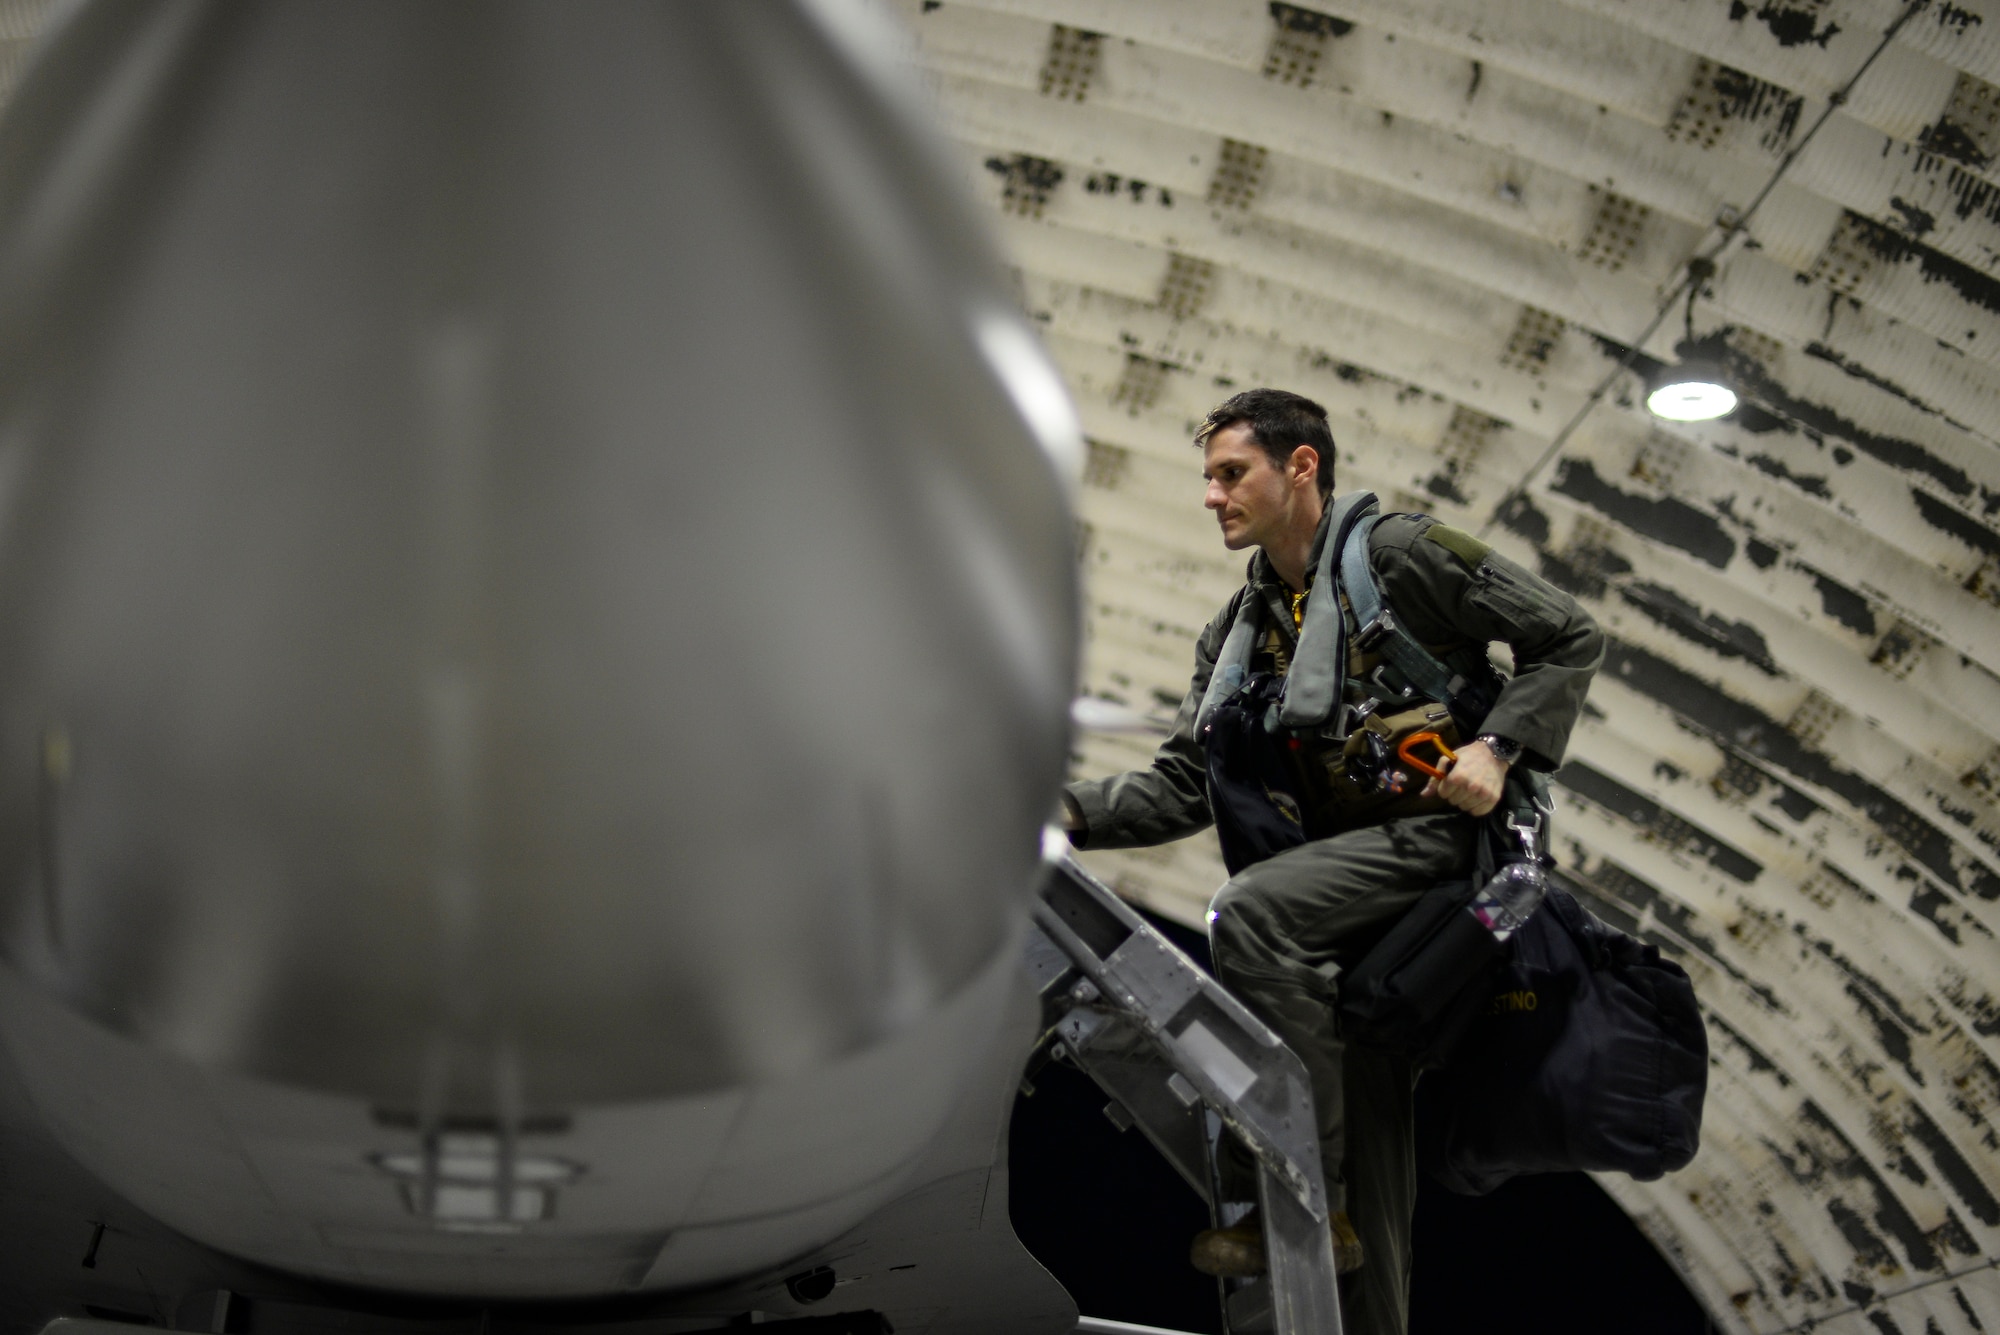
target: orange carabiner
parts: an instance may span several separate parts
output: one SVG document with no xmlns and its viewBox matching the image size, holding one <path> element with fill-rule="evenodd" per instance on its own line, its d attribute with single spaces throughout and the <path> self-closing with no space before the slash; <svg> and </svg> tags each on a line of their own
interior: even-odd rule
<svg viewBox="0 0 2000 1335">
<path fill-rule="evenodd" d="M 1445 743 L 1440 735 L 1433 731 L 1421 731 L 1406 737 L 1399 745 L 1397 751 L 1399 758 L 1421 772 L 1433 778 L 1443 778 L 1446 772 L 1446 763 L 1456 759 L 1456 753 Z M 1432 765 L 1412 754 L 1412 747 L 1425 742 L 1433 744 L 1439 755 L 1439 764 Z"/>
</svg>

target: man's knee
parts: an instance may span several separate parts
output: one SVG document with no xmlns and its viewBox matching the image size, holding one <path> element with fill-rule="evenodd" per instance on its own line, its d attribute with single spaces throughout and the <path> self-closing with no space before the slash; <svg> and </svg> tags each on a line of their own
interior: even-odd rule
<svg viewBox="0 0 2000 1335">
<path fill-rule="evenodd" d="M 1253 980 L 1304 982 L 1311 964 L 1300 958 L 1300 948 L 1272 910 L 1272 902 L 1253 867 L 1245 867 L 1208 901 L 1208 947 L 1216 964 L 1216 976 L 1233 986 Z"/>
<path fill-rule="evenodd" d="M 1256 892 L 1254 883 L 1246 884 L 1240 876 L 1226 883 L 1211 900 L 1207 916 L 1212 955 L 1219 972 L 1246 965 L 1274 964 L 1281 944 L 1270 929 L 1269 914 Z"/>
</svg>

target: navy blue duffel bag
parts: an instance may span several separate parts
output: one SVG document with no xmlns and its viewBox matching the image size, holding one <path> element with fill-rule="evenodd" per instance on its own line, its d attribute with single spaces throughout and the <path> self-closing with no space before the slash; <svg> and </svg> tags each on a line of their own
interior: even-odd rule
<svg viewBox="0 0 2000 1335">
<path fill-rule="evenodd" d="M 1426 1171 L 1449 1190 L 1483 1195 L 1516 1174 L 1565 1170 L 1612 1170 L 1646 1181 L 1688 1164 L 1696 1152 L 1709 1063 L 1705 1030 L 1687 973 L 1657 950 L 1600 922 L 1567 894 L 1551 887 L 1541 908 L 1511 939 L 1511 956 L 1492 969 L 1489 1001 L 1463 1033 L 1445 1064 L 1423 1076 L 1417 1095 L 1417 1148 Z"/>
</svg>

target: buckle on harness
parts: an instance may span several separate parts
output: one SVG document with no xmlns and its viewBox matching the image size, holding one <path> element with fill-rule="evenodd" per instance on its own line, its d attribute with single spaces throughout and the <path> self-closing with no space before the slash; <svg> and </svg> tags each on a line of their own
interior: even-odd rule
<svg viewBox="0 0 2000 1335">
<path fill-rule="evenodd" d="M 1378 698 L 1371 696 L 1359 704 L 1343 702 L 1334 710 L 1334 722 L 1323 734 L 1329 741 L 1343 744 L 1364 721 L 1379 709 L 1382 702 Z"/>
<path fill-rule="evenodd" d="M 1385 638 L 1395 630 L 1394 620 L 1388 608 L 1383 608 L 1369 624 L 1360 628 L 1356 634 L 1355 645 L 1364 652 L 1371 651 Z"/>
<path fill-rule="evenodd" d="M 1417 697 L 1418 693 L 1415 687 L 1407 684 L 1400 688 L 1393 686 L 1382 675 L 1390 668 L 1391 664 L 1384 662 L 1377 665 L 1365 680 L 1369 685 L 1381 690 L 1384 700 L 1404 701 Z"/>
</svg>

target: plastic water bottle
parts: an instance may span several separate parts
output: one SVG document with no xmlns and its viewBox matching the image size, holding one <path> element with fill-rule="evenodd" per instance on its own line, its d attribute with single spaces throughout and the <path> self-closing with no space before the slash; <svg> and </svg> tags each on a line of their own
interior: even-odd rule
<svg viewBox="0 0 2000 1335">
<path fill-rule="evenodd" d="M 1546 882 L 1542 868 L 1536 863 L 1521 861 L 1504 864 L 1477 894 L 1469 906 L 1469 911 L 1498 941 L 1505 941 L 1529 919 L 1538 907 L 1546 891 Z"/>
</svg>

